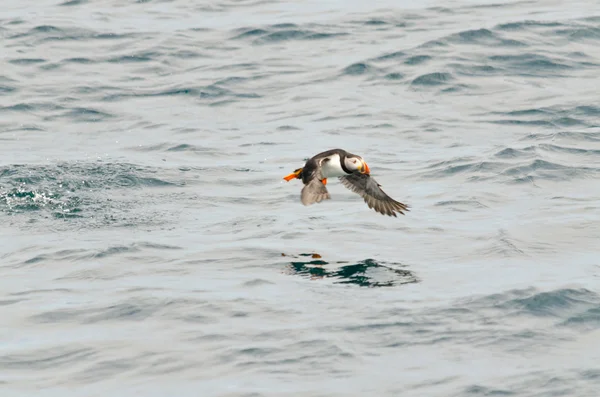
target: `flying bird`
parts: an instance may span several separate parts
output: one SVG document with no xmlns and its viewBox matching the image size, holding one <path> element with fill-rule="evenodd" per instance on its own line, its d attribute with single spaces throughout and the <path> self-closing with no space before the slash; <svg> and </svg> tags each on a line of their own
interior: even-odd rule
<svg viewBox="0 0 600 397">
<path fill-rule="evenodd" d="M 284 180 L 301 179 L 304 185 L 301 194 L 301 202 L 306 206 L 331 198 L 326 186 L 328 178 L 338 177 L 345 187 L 361 196 L 369 207 L 382 214 L 397 217 L 396 213 L 402 214 L 410 209 L 406 205 L 391 198 L 381 189 L 379 184 L 370 175 L 370 170 L 363 158 L 340 149 L 333 149 L 318 154 L 306 161 L 304 167 L 296 170 L 283 178 Z"/>
</svg>

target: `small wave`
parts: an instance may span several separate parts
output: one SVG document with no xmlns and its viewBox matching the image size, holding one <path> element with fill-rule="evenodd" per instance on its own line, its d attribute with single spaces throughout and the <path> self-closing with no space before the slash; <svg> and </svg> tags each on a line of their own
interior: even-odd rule
<svg viewBox="0 0 600 397">
<path fill-rule="evenodd" d="M 432 57 L 428 55 L 415 55 L 417 56 L 412 56 L 408 58 L 404 61 L 404 64 L 409 65 L 419 65 L 427 62 L 432 59 Z"/>
<path fill-rule="evenodd" d="M 17 104 L 3 107 L 0 107 L 0 112 L 12 111 L 21 112 L 26 112 L 34 110 L 35 106 L 31 104 L 21 103 Z"/>
<path fill-rule="evenodd" d="M 50 349 L 46 349 L 33 351 L 26 354 L 7 354 L 0 356 L 0 369 L 7 371 L 13 371 L 18 369 L 43 370 L 77 366 L 81 364 L 82 360 L 90 359 L 96 355 L 95 349 L 73 347 L 70 343 L 69 347 L 58 347 Z"/>
<path fill-rule="evenodd" d="M 457 36 L 466 41 L 478 41 L 482 39 L 486 39 L 494 38 L 495 34 L 491 31 L 482 27 L 481 29 L 469 30 L 463 31 L 458 33 Z"/>
<path fill-rule="evenodd" d="M 463 173 L 470 174 L 472 178 L 477 175 L 494 175 L 506 168 L 507 163 L 476 160 L 469 158 L 457 158 L 455 159 L 436 163 L 427 167 L 430 171 L 423 172 L 422 176 L 429 178 L 435 178 L 448 177 Z"/>
<path fill-rule="evenodd" d="M 234 39 L 239 39 L 250 38 L 264 35 L 268 33 L 268 31 L 263 29 L 259 29 L 253 28 L 254 29 L 249 29 L 242 33 L 234 37 Z"/>
<path fill-rule="evenodd" d="M 8 37 L 9 40 L 23 40 L 31 44 L 35 45 L 47 42 L 58 41 L 64 42 L 69 41 L 87 40 L 91 39 L 96 40 L 113 40 L 131 37 L 135 36 L 133 34 L 99 33 L 89 29 L 60 27 L 51 25 L 40 25 L 26 31 Z"/>
<path fill-rule="evenodd" d="M 390 73 L 385 75 L 384 78 L 388 80 L 401 80 L 405 78 L 405 76 L 401 73 L 400 73 L 394 72 L 396 73 Z"/>
<path fill-rule="evenodd" d="M 563 107 L 558 106 L 543 108 L 533 108 L 503 112 L 493 112 L 490 114 L 504 116 L 504 119 L 489 121 L 496 124 L 536 125 L 551 127 L 596 126 L 597 116 L 600 115 L 600 109 L 591 105 L 589 106 Z"/>
<path fill-rule="evenodd" d="M 92 324 L 101 322 L 124 321 L 141 321 L 153 315 L 163 309 L 166 303 L 159 303 L 149 299 L 147 300 L 134 300 L 96 309 L 88 308 L 84 310 L 71 309 L 65 309 L 46 312 L 32 316 L 29 320 L 39 323 L 64 323 L 75 322 L 81 324 Z"/>
<path fill-rule="evenodd" d="M 503 125 L 516 125 L 533 126 L 552 127 L 555 125 L 551 121 L 541 120 L 514 120 L 507 119 L 509 120 L 493 120 L 488 122 Z"/>
<path fill-rule="evenodd" d="M 499 230 L 494 236 L 483 236 L 477 239 L 484 243 L 484 247 L 477 251 L 483 256 L 499 256 L 503 258 L 526 255 L 525 251 L 519 247 L 523 245 L 523 244 L 510 236 L 505 230 Z"/>
<path fill-rule="evenodd" d="M 537 316 L 570 317 L 569 314 L 573 312 L 585 312 L 591 309 L 597 309 L 600 302 L 600 297 L 595 293 L 589 290 L 583 289 L 560 289 L 554 291 L 537 293 L 521 298 L 512 299 L 502 303 L 499 307 L 512 310 L 516 309 L 523 313 Z"/>
<path fill-rule="evenodd" d="M 85 64 L 91 64 L 96 62 L 88 58 L 82 57 L 74 57 L 76 58 L 71 58 L 63 59 L 62 62 L 65 63 Z"/>
<path fill-rule="evenodd" d="M 143 51 L 136 54 L 124 55 L 113 57 L 106 59 L 106 62 L 123 64 L 124 63 L 137 63 L 153 61 L 158 59 L 158 58 L 163 55 L 157 52 L 147 51 Z"/>
<path fill-rule="evenodd" d="M 12 86 L 4 85 L 0 85 L 0 95 L 8 94 L 12 93 L 17 90 L 17 88 Z"/>
<path fill-rule="evenodd" d="M 559 36 L 568 37 L 569 41 L 573 41 L 600 40 L 600 28 L 589 26 L 575 26 L 567 28 L 554 30 L 554 33 Z"/>
<path fill-rule="evenodd" d="M 435 206 L 448 207 L 453 211 L 462 212 L 466 212 L 474 209 L 489 208 L 477 200 L 448 200 L 446 201 L 440 201 L 435 203 Z"/>
<path fill-rule="evenodd" d="M 161 144 L 149 145 L 141 145 L 133 147 L 127 148 L 130 150 L 145 152 L 151 152 L 155 151 L 166 152 L 185 152 L 194 154 L 198 154 L 204 156 L 220 156 L 224 154 L 223 152 L 216 148 L 202 146 L 183 143 L 178 144 L 168 143 L 159 143 Z"/>
<path fill-rule="evenodd" d="M 387 25 L 390 23 L 380 19 L 370 19 L 363 22 L 361 22 L 365 25 L 370 26 L 378 26 Z"/>
<path fill-rule="evenodd" d="M 504 73 L 504 70 L 490 65 L 478 63 L 454 63 L 454 62 L 447 65 L 450 69 L 451 67 L 455 74 L 467 77 L 498 75 Z"/>
<path fill-rule="evenodd" d="M 533 133 L 525 136 L 520 139 L 525 141 L 534 140 L 551 140 L 559 138 L 562 139 L 567 139 L 575 141 L 592 142 L 600 142 L 600 132 L 570 131 L 562 131 L 555 133 Z"/>
<path fill-rule="evenodd" d="M 595 302 L 594 306 L 580 313 L 571 316 L 562 322 L 561 326 L 581 328 L 593 330 L 597 330 L 600 326 L 600 304 Z"/>
<path fill-rule="evenodd" d="M 211 152 L 215 149 L 211 148 L 201 147 L 196 145 L 186 144 L 180 144 L 175 146 L 174 146 L 167 149 L 167 151 L 178 152 Z"/>
<path fill-rule="evenodd" d="M 354 76 L 363 75 L 368 73 L 374 69 L 369 65 L 365 63 L 356 63 L 346 67 L 343 71 L 344 76 L 345 75 Z"/>
<path fill-rule="evenodd" d="M 503 171 L 501 175 L 511 177 L 514 182 L 523 181 L 523 177 L 548 180 L 571 180 L 577 178 L 583 178 L 600 174 L 600 168 L 568 166 L 540 159 L 536 159 L 528 164 L 510 167 Z"/>
<path fill-rule="evenodd" d="M 565 153 L 569 154 L 597 156 L 600 155 L 600 149 L 590 149 L 576 148 L 563 146 L 552 144 L 540 144 L 534 147 L 543 151 L 558 153 Z"/>
<path fill-rule="evenodd" d="M 429 170 L 419 174 L 423 177 L 432 178 L 450 177 L 459 174 L 466 174 L 471 181 L 489 179 L 496 179 L 502 182 L 511 183 L 530 183 L 534 180 L 571 180 L 575 178 L 583 178 L 594 177 L 600 174 L 600 168 L 588 166 L 570 166 L 536 158 L 530 158 L 540 156 L 535 151 L 543 148 L 535 148 L 531 147 L 520 150 L 509 148 L 503 149 L 494 156 L 505 160 L 526 159 L 531 159 L 524 163 L 504 162 L 458 159 L 436 163 L 427 167 Z M 550 146 L 546 149 L 555 149 Z M 577 152 L 582 154 L 585 152 Z"/>
<path fill-rule="evenodd" d="M 380 56 L 374 59 L 374 61 L 386 61 L 400 59 L 406 57 L 407 55 L 405 52 L 401 51 L 397 51 L 392 53 L 391 53 Z"/>
<path fill-rule="evenodd" d="M 532 153 L 532 150 L 524 149 L 521 150 L 512 148 L 505 148 L 494 154 L 494 158 L 495 157 L 503 159 L 514 159 L 519 158 L 530 157 L 535 153 Z"/>
<path fill-rule="evenodd" d="M 564 26 L 560 23 L 556 22 L 550 22 L 530 20 L 526 20 L 524 21 L 513 22 L 500 24 L 495 26 L 495 29 L 503 30 L 508 31 L 516 31 L 540 28 L 557 27 Z"/>
<path fill-rule="evenodd" d="M 505 389 L 494 388 L 490 388 L 480 385 L 473 385 L 465 388 L 464 393 L 468 396 L 511 396 L 516 395 L 516 393 Z"/>
<path fill-rule="evenodd" d="M 64 118 L 70 119 L 75 122 L 82 122 L 86 123 L 91 122 L 100 122 L 110 118 L 116 117 L 112 114 L 98 110 L 90 108 L 73 108 L 60 115 L 56 116 L 49 117 L 49 119 Z"/>
<path fill-rule="evenodd" d="M 102 100 L 109 102 L 121 100 L 134 97 L 150 97 L 173 96 L 189 96 L 204 100 L 222 99 L 226 97 L 238 99 L 253 99 L 260 98 L 260 95 L 253 93 L 245 93 L 235 92 L 218 85 L 219 84 L 212 84 L 212 85 L 201 87 L 171 88 L 155 91 L 143 91 L 122 93 L 116 93 L 104 96 Z"/>
<path fill-rule="evenodd" d="M 296 40 L 324 40 L 348 34 L 346 33 L 338 33 L 322 32 L 311 30 L 305 30 L 299 29 L 295 24 L 275 24 L 264 29 L 262 28 L 252 28 L 238 29 L 238 34 L 231 39 L 235 40 L 252 39 L 254 44 L 268 44 Z"/>
<path fill-rule="evenodd" d="M 301 129 L 299 128 L 294 126 L 288 125 L 283 125 L 276 128 L 278 129 L 276 130 L 281 131 L 297 131 Z"/>
<path fill-rule="evenodd" d="M 46 59 L 36 58 L 17 58 L 19 59 L 14 59 L 7 61 L 10 63 L 17 65 L 27 65 L 38 64 L 47 62 L 47 60 Z"/>
<path fill-rule="evenodd" d="M 559 72 L 573 69 L 573 65 L 568 64 L 566 60 L 559 60 L 555 58 L 554 59 L 543 55 L 534 53 L 524 53 L 516 55 L 511 54 L 501 55 L 493 55 L 487 58 L 494 65 L 500 65 L 513 73 L 530 76 L 547 76 L 547 72 Z"/>
<path fill-rule="evenodd" d="M 414 79 L 411 83 L 412 85 L 423 86 L 438 86 L 444 84 L 453 79 L 452 75 L 450 73 L 440 72 L 436 72 L 434 73 L 430 73 L 422 75 Z"/>
<path fill-rule="evenodd" d="M 70 0 L 60 4 L 58 5 L 63 6 L 72 6 L 83 5 L 88 3 L 88 0 Z"/>
</svg>

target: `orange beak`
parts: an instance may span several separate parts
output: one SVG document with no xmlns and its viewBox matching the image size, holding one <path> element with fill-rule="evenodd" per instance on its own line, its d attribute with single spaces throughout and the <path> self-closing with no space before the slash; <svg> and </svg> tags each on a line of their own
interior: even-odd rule
<svg viewBox="0 0 600 397">
<path fill-rule="evenodd" d="M 370 174 L 370 170 L 366 162 L 363 161 L 362 165 L 363 165 L 361 173 L 364 174 L 370 175 L 368 174 Z"/>
<path fill-rule="evenodd" d="M 289 181 L 293 179 L 300 179 L 300 175 L 302 171 L 302 168 L 295 170 L 294 172 L 288 175 L 283 178 L 284 180 Z"/>
</svg>

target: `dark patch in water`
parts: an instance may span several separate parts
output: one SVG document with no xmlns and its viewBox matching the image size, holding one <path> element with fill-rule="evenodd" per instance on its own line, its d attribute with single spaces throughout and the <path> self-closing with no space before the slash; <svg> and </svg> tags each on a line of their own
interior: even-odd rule
<svg viewBox="0 0 600 397">
<path fill-rule="evenodd" d="M 293 261 L 288 265 L 288 269 L 291 273 L 312 279 L 333 279 L 335 284 L 352 284 L 364 287 L 390 287 L 404 284 L 415 283 L 419 281 L 413 272 L 403 269 L 396 268 L 402 265 L 394 264 L 392 268 L 386 264 L 380 263 L 372 259 L 366 259 L 353 264 L 345 265 L 341 267 L 337 265 L 348 262 L 336 262 L 336 267 L 332 269 L 325 267 L 331 263 L 322 259 L 318 254 L 311 253 L 309 254 L 300 254 L 300 256 L 308 256 L 313 260 L 305 261 Z"/>
</svg>

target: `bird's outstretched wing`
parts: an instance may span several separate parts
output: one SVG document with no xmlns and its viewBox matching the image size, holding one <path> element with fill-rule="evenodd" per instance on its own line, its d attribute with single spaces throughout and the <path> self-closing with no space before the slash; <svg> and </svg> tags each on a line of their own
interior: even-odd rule
<svg viewBox="0 0 600 397">
<path fill-rule="evenodd" d="M 408 207 L 404 204 L 396 201 L 387 195 L 384 191 L 380 189 L 380 185 L 371 177 L 366 174 L 354 173 L 339 178 L 343 185 L 352 191 L 358 194 L 362 197 L 369 207 L 382 214 L 397 217 L 396 212 L 404 215 L 404 211 L 408 211 Z"/>
<path fill-rule="evenodd" d="M 330 199 L 330 196 L 324 184 L 319 179 L 315 177 L 308 182 L 303 188 L 301 192 L 301 200 L 302 204 L 306 206 L 311 204 L 320 202 L 323 200 Z"/>
</svg>

